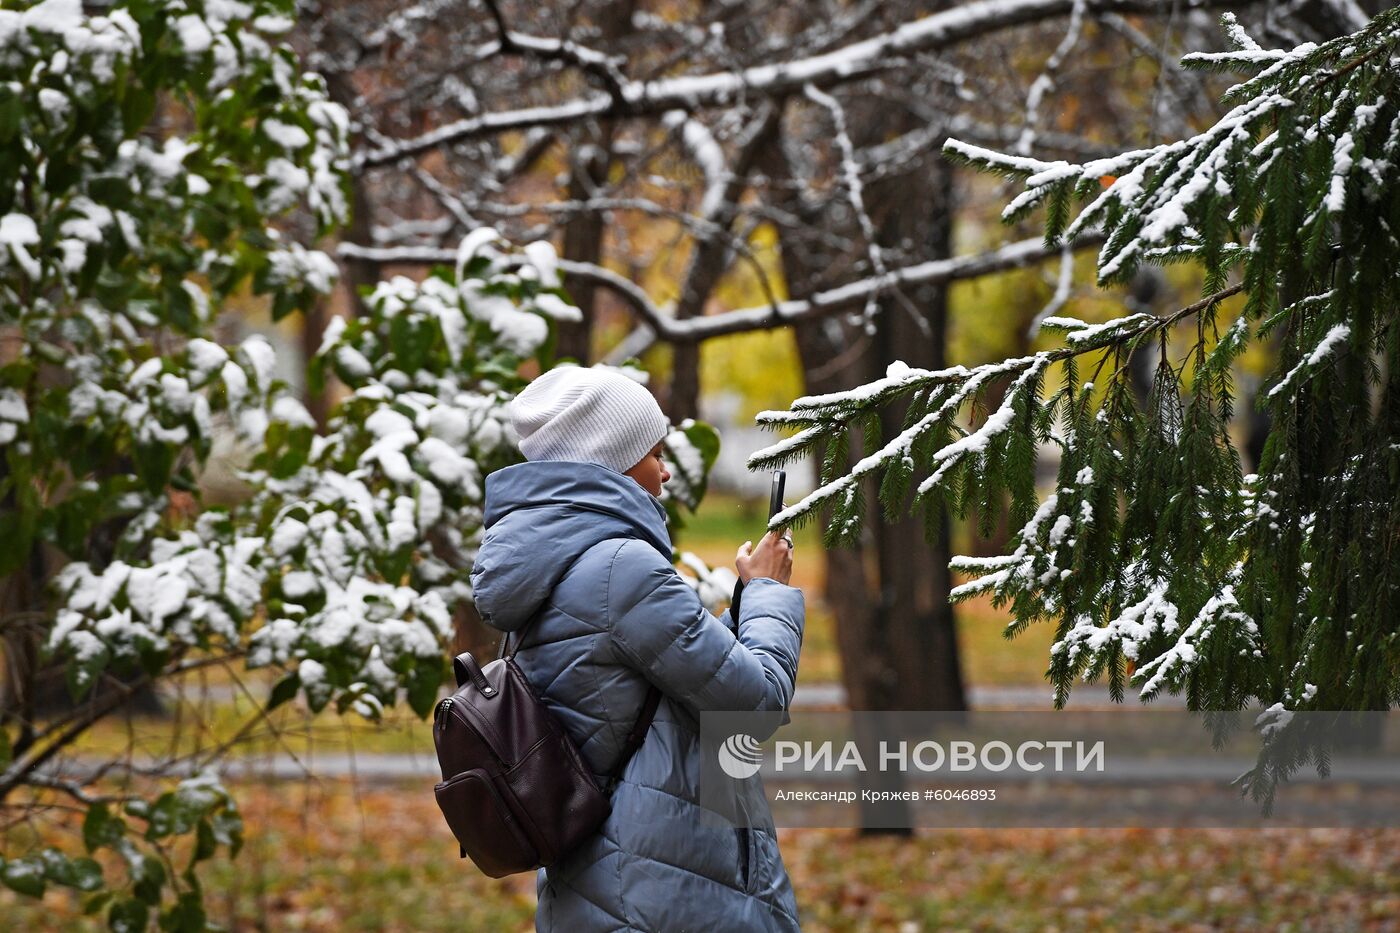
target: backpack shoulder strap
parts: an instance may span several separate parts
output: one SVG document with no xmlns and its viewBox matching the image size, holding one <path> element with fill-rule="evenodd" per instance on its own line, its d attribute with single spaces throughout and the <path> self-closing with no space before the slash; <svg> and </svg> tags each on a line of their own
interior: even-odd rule
<svg viewBox="0 0 1400 933">
<path fill-rule="evenodd" d="M 661 699 L 661 691 L 654 685 L 649 685 L 648 692 L 644 700 L 641 711 L 625 743 L 617 764 L 609 775 L 606 791 L 609 795 L 619 780 L 627 764 L 643 744 Z"/>
<path fill-rule="evenodd" d="M 627 764 L 644 742 L 661 698 L 661 690 L 650 683 L 638 717 L 625 743 L 618 762 L 609 776 L 606 792 L 611 793 Z M 517 650 L 524 633 L 536 622 L 545 609 L 543 605 L 540 610 L 519 629 L 504 633 L 501 640 L 498 658 L 514 657 L 515 650 L 507 651 L 511 634 L 517 635 L 515 645 Z M 584 555 L 599 546 L 618 539 L 605 539 L 586 549 L 574 558 L 561 576 L 561 580 Z"/>
</svg>

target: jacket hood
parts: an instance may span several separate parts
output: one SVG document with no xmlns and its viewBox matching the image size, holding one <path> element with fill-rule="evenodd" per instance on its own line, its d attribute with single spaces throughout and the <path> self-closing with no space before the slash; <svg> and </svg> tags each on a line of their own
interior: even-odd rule
<svg viewBox="0 0 1400 933">
<path fill-rule="evenodd" d="M 474 602 L 483 622 L 501 631 L 514 631 L 534 616 L 574 561 L 592 546 L 609 539 L 634 538 L 648 542 L 670 562 L 671 546 L 663 504 L 631 478 L 597 464 L 569 461 L 534 461 L 512 465 L 487 475 L 485 485 L 485 534 L 471 573 Z"/>
</svg>

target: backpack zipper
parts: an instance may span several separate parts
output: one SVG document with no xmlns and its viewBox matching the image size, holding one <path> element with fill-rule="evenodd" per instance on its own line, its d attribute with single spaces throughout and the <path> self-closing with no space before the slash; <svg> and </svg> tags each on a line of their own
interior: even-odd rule
<svg viewBox="0 0 1400 933">
<path fill-rule="evenodd" d="M 442 700 L 438 705 L 435 718 L 441 728 L 445 722 L 444 717 L 446 713 L 452 706 L 452 698 L 449 697 Z"/>
</svg>

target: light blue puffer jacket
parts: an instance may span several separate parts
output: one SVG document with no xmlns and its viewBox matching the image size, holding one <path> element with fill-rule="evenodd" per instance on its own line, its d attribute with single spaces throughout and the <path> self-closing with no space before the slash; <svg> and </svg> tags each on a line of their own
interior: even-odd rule
<svg viewBox="0 0 1400 933">
<path fill-rule="evenodd" d="M 614 766 L 652 682 L 664 693 L 644 744 L 628 764 L 612 796 L 612 811 L 598 833 L 538 876 L 537 930 L 581 933 L 596 931 L 787 931 L 799 929 L 794 894 L 771 829 L 741 829 L 697 803 L 700 766 L 697 713 L 706 710 L 786 710 L 793 693 L 804 620 L 801 591 L 767 578 L 752 579 L 745 589 L 737 639 L 727 611 L 719 619 L 709 613 L 670 563 L 671 546 L 661 503 L 630 478 L 592 463 L 526 462 L 494 472 L 486 478 L 486 534 L 471 575 L 476 606 L 486 624 L 507 632 L 521 631 L 516 661 L 546 704 L 559 717 L 601 785 Z"/>
</svg>

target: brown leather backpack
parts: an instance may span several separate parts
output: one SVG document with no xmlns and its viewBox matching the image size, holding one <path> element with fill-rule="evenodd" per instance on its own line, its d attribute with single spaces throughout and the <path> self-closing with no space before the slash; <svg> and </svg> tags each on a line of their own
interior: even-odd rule
<svg viewBox="0 0 1400 933">
<path fill-rule="evenodd" d="M 469 651 L 453 659 L 458 690 L 435 707 L 434 740 L 444 780 L 435 786 L 436 799 L 460 846 L 461 857 L 469 856 L 485 875 L 497 878 L 550 865 L 596 831 L 610 811 L 609 796 L 629 759 L 642 744 L 660 699 L 660 690 L 651 685 L 639 717 L 604 788 L 600 788 L 563 726 L 541 701 L 503 643 L 502 656 L 482 669 Z"/>
</svg>

